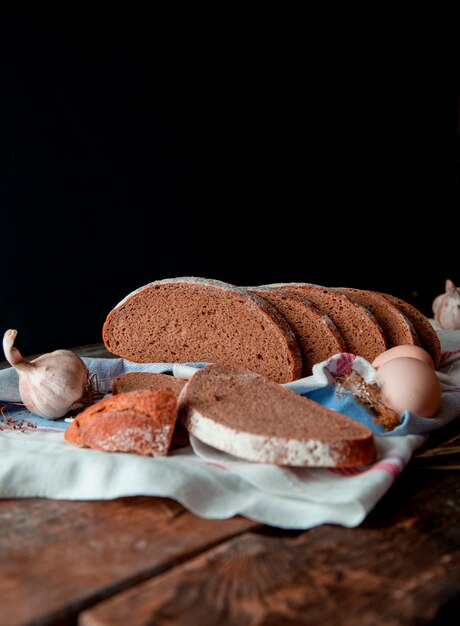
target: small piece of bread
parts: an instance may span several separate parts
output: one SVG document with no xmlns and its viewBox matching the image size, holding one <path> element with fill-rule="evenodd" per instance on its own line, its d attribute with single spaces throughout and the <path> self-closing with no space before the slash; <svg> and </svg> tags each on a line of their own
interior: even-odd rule
<svg viewBox="0 0 460 626">
<path fill-rule="evenodd" d="M 309 283 L 276 283 L 268 286 L 283 290 L 294 291 L 303 295 L 312 302 L 321 310 L 328 315 L 339 331 L 346 343 L 346 347 L 348 352 L 362 357 L 371 362 L 382 352 L 387 349 L 387 342 L 382 328 L 370 311 L 361 305 L 353 301 L 344 294 L 335 289 Z"/>
<path fill-rule="evenodd" d="M 353 288 L 344 288 L 342 287 L 338 289 L 352 300 L 366 307 L 375 317 L 382 327 L 387 339 L 387 347 L 389 348 L 400 345 L 421 345 L 414 326 L 410 320 L 403 314 L 401 310 L 394 305 L 386 298 L 382 295 L 376 292 Z"/>
<path fill-rule="evenodd" d="M 155 281 L 129 294 L 109 313 L 103 328 L 103 338 L 106 348 L 114 354 L 135 362 L 225 362 L 246 367 L 281 383 L 293 381 L 301 376 L 302 361 L 296 338 L 290 326 L 277 310 L 264 299 L 249 293 L 244 289 L 219 281 L 193 277 L 184 277 Z"/>
<path fill-rule="evenodd" d="M 429 353 L 433 360 L 435 367 L 439 365 L 441 357 L 441 345 L 439 337 L 434 328 L 427 317 L 421 313 L 418 309 L 406 301 L 402 299 L 386 293 L 381 294 L 394 305 L 400 309 L 412 323 L 415 328 L 420 341 L 421 346 Z"/>
<path fill-rule="evenodd" d="M 296 292 L 287 290 L 279 290 L 268 287 L 249 287 L 250 291 L 264 298 L 278 310 L 288 322 L 295 333 L 302 357 L 302 377 L 311 375 L 313 365 L 323 361 L 336 354 L 346 350 L 346 343 L 333 322 L 328 315 L 319 309 L 304 296 Z"/>
<path fill-rule="evenodd" d="M 100 401 L 90 406 L 78 415 L 66 430 L 63 436 L 66 440 L 80 447 L 88 447 L 109 452 L 127 452 L 155 456 L 166 456 L 169 450 L 177 416 L 177 397 L 169 388 L 156 391 L 147 390 L 126 392 Z"/>
<path fill-rule="evenodd" d="M 220 450 L 249 461 L 279 465 L 306 467 L 347 467 L 372 463 L 376 457 L 375 443 L 372 431 L 364 425 L 346 416 L 327 408 L 253 372 L 228 365 L 214 364 L 197 371 L 184 387 L 179 398 L 179 418 L 189 432 L 200 440 Z"/>
<path fill-rule="evenodd" d="M 177 397 L 187 380 L 178 378 L 168 374 L 145 372 L 130 372 L 116 377 L 112 382 L 112 394 L 114 395 L 130 391 L 143 390 L 147 390 L 154 391 L 167 388 L 171 389 Z"/>
<path fill-rule="evenodd" d="M 161 389 L 171 389 L 177 398 L 186 382 L 186 380 L 168 374 L 145 372 L 131 372 L 116 377 L 112 382 L 112 394 L 114 395 L 131 391 L 142 390 L 146 390 L 155 391 Z M 187 432 L 179 421 L 176 421 L 170 447 L 172 449 L 189 445 L 189 437 Z"/>
</svg>

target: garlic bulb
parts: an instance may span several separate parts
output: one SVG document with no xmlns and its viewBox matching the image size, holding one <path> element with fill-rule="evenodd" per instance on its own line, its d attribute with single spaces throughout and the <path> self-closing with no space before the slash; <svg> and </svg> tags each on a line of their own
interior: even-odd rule
<svg viewBox="0 0 460 626">
<path fill-rule="evenodd" d="M 460 288 L 456 287 L 452 280 L 447 279 L 445 283 L 445 293 L 437 296 L 432 303 L 432 307 L 436 322 L 442 330 L 460 330 Z"/>
<path fill-rule="evenodd" d="M 48 419 L 56 419 L 62 417 L 72 408 L 77 408 L 90 403 L 93 399 L 92 388 L 88 370 L 80 357 L 71 351 L 67 350 L 58 350 L 29 361 L 22 356 L 18 349 L 13 346 L 18 331 L 10 329 L 5 332 L 3 339 L 3 347 L 6 359 L 17 371 L 19 376 L 19 392 L 23 403 L 31 412 Z"/>
</svg>

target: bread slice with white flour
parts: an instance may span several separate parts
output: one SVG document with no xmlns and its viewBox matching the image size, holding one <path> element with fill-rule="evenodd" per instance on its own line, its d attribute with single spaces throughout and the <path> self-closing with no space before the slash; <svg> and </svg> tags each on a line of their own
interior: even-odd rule
<svg viewBox="0 0 460 626">
<path fill-rule="evenodd" d="M 228 365 L 214 364 L 197 371 L 183 388 L 179 398 L 178 417 L 189 433 L 203 442 L 231 455 L 250 461 L 285 466 L 308 467 L 348 467 L 372 463 L 377 455 L 372 431 L 366 426 L 346 416 L 327 408 L 253 372 Z"/>
</svg>

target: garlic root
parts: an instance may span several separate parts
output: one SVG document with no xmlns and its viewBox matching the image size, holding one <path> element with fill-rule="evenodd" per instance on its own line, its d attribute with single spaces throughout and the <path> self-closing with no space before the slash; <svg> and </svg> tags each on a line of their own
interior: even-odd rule
<svg viewBox="0 0 460 626">
<path fill-rule="evenodd" d="M 14 344 L 17 334 L 17 330 L 9 329 L 4 333 L 3 342 L 3 347 L 6 359 L 18 371 L 19 381 L 19 392 L 23 403 L 31 412 L 48 419 L 56 419 L 62 417 L 71 409 L 85 406 L 94 402 L 94 393 L 88 370 L 80 357 L 72 351 L 66 350 L 59 350 L 42 355 L 31 362 L 24 358 Z"/>
</svg>

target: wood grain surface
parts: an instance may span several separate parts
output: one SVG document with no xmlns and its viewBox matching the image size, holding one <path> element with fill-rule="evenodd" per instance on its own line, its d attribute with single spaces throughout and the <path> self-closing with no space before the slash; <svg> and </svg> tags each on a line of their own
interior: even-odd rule
<svg viewBox="0 0 460 626">
<path fill-rule="evenodd" d="M 158 498 L 136 497 L 107 501 L 81 502 L 35 499 L 0 501 L 0 626 L 22 626 L 34 624 L 73 624 L 82 609 L 152 576 L 226 539 L 256 526 L 253 522 L 240 517 L 225 521 L 211 521 L 194 516 L 172 500 Z"/>
<path fill-rule="evenodd" d="M 291 626 L 295 624 L 361 626 L 403 626 L 426 624 L 458 624 L 460 584 L 460 487 L 457 473 L 448 473 L 441 482 L 436 476 L 425 476 L 423 490 L 418 489 L 420 475 L 410 470 L 400 481 L 397 489 L 387 495 L 361 527 L 353 529 L 327 525 L 293 536 L 280 533 L 248 533 L 224 542 L 220 545 L 83 613 L 80 625 L 85 626 L 137 626 L 178 624 L 257 626 L 261 624 Z"/>
</svg>

